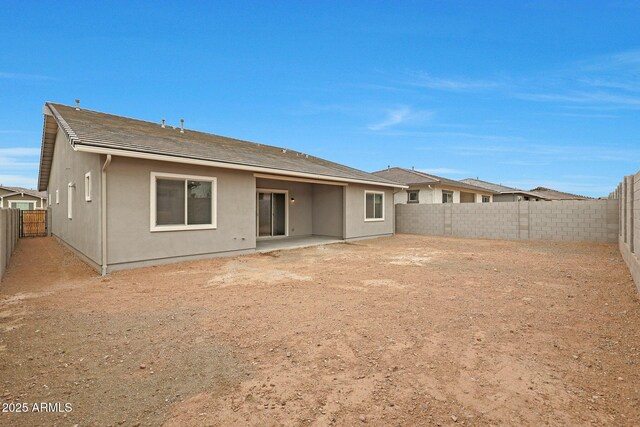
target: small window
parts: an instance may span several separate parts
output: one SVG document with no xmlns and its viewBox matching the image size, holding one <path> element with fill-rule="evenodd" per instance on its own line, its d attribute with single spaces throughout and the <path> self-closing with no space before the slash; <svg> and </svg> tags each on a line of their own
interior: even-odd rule
<svg viewBox="0 0 640 427">
<path fill-rule="evenodd" d="M 365 191 L 365 221 L 384 221 L 384 192 Z"/>
<path fill-rule="evenodd" d="M 417 190 L 412 190 L 407 192 L 407 203 L 419 203 L 419 191 Z"/>
<path fill-rule="evenodd" d="M 490 196 L 483 195 L 482 198 L 482 203 L 489 203 L 490 201 Z"/>
<path fill-rule="evenodd" d="M 91 173 L 89 172 L 85 174 L 84 181 L 84 187 L 85 201 L 91 201 L 91 192 L 92 194 L 91 187 Z"/>
<path fill-rule="evenodd" d="M 73 214 L 73 184 L 69 182 L 68 187 L 68 197 L 67 195 L 68 201 L 68 219 L 72 220 Z"/>
<path fill-rule="evenodd" d="M 442 193 L 442 203 L 453 203 L 453 192 L 451 191 L 443 190 Z"/>
<path fill-rule="evenodd" d="M 168 231 L 196 229 L 216 228 L 216 178 L 153 173 L 151 173 L 151 231 Z"/>
<path fill-rule="evenodd" d="M 56 204 L 59 204 L 59 191 L 60 190 L 56 189 L 55 196 Z"/>
</svg>

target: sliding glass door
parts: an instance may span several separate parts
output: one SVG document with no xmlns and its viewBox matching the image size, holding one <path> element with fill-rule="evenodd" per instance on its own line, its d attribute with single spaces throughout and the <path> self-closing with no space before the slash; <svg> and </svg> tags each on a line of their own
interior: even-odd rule
<svg viewBox="0 0 640 427">
<path fill-rule="evenodd" d="M 287 197 L 286 192 L 279 192 L 267 190 L 258 190 L 257 201 L 257 237 L 266 237 L 285 236 L 287 225 Z"/>
</svg>

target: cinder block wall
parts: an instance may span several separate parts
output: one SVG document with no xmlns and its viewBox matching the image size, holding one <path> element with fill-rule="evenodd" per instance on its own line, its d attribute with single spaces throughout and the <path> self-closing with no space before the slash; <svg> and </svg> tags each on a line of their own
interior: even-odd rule
<svg viewBox="0 0 640 427">
<path fill-rule="evenodd" d="M 640 293 L 640 171 L 635 174 L 625 177 L 615 191 L 608 196 L 618 204 L 619 217 L 619 245 L 621 253 L 628 266 L 637 288 Z"/>
<path fill-rule="evenodd" d="M 518 203 L 497 203 L 451 204 L 447 205 L 452 211 L 451 234 L 455 236 L 466 237 L 479 237 L 501 239 L 519 239 L 519 218 Z M 508 204 L 508 207 L 502 207 L 503 204 Z"/>
<path fill-rule="evenodd" d="M 432 235 L 449 235 L 463 237 L 471 237 L 501 239 L 520 239 L 607 242 L 617 242 L 619 222 L 618 203 L 614 200 L 585 200 L 580 201 L 528 202 L 513 202 L 465 204 L 425 205 L 416 204 L 396 205 L 397 233 Z"/>
<path fill-rule="evenodd" d="M 4 209 L 0 208 L 0 281 L 1 281 L 12 253 L 16 246 L 19 235 L 19 210 L 15 209 Z"/>
</svg>

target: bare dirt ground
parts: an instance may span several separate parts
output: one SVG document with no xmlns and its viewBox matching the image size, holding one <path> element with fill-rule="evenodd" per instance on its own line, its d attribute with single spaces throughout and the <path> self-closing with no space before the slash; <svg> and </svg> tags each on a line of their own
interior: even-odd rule
<svg viewBox="0 0 640 427">
<path fill-rule="evenodd" d="M 22 239 L 0 288 L 0 402 L 71 402 L 74 411 L 67 413 L 0 414 L 2 425 L 318 425 L 637 425 L 640 418 L 640 300 L 615 245 L 473 240 L 400 235 L 393 238 L 147 268 L 100 277 L 51 239 Z"/>
</svg>

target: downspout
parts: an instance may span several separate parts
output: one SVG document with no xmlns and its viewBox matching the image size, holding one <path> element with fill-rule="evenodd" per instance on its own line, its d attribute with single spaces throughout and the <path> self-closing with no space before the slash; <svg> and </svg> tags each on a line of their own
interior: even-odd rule
<svg viewBox="0 0 640 427">
<path fill-rule="evenodd" d="M 101 178 L 101 231 L 102 253 L 102 276 L 107 275 L 107 211 L 106 213 L 107 203 L 106 199 L 107 195 L 107 175 L 106 171 L 110 164 L 112 159 L 112 155 L 108 154 L 102 167 Z"/>
</svg>

